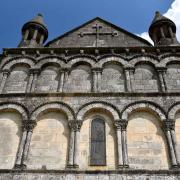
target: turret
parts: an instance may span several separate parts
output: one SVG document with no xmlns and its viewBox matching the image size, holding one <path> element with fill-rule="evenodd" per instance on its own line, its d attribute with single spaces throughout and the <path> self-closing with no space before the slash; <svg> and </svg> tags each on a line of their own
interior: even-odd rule
<svg viewBox="0 0 180 180">
<path fill-rule="evenodd" d="M 39 13 L 36 17 L 25 24 L 24 25 L 22 28 L 22 39 L 19 45 L 19 47 L 39 47 L 43 46 L 43 43 L 47 40 L 48 36 L 48 31 L 45 24 L 44 25 L 43 16 L 40 14 Z"/>
<path fill-rule="evenodd" d="M 175 23 L 171 20 L 163 16 L 158 12 L 157 13 L 156 11 L 155 16 L 150 26 L 149 31 L 149 35 L 153 41 L 155 46 L 174 46 L 179 45 L 179 43 L 176 36 L 176 27 Z"/>
</svg>

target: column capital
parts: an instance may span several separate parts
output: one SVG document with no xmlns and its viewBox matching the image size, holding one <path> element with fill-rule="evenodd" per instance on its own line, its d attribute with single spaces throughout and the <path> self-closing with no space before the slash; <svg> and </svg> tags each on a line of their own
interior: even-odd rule
<svg viewBox="0 0 180 180">
<path fill-rule="evenodd" d="M 124 69 L 124 71 L 130 71 L 134 72 L 135 70 L 136 69 L 132 66 L 126 66 L 122 69 Z"/>
<path fill-rule="evenodd" d="M 60 73 L 69 72 L 70 70 L 70 68 L 68 67 L 63 67 L 65 68 L 60 68 L 59 71 Z"/>
<path fill-rule="evenodd" d="M 156 70 L 160 73 L 166 72 L 167 70 L 167 68 L 165 67 L 156 67 Z"/>
<path fill-rule="evenodd" d="M 92 70 L 92 72 L 96 73 L 100 72 L 98 73 L 102 73 L 103 68 L 99 67 L 93 67 Z"/>
<path fill-rule="evenodd" d="M 174 130 L 175 128 L 175 122 L 176 121 L 169 119 L 165 121 L 164 120 L 163 126 L 164 124 L 164 130 L 167 131 Z"/>
<path fill-rule="evenodd" d="M 10 74 L 10 70 L 8 69 L 3 69 L 2 71 L 3 75 L 9 75 Z"/>
<path fill-rule="evenodd" d="M 38 68 L 30 68 L 29 73 L 32 74 L 38 74 L 40 71 L 40 69 Z"/>
<path fill-rule="evenodd" d="M 118 119 L 120 120 L 115 120 L 114 123 L 114 127 L 118 130 L 126 131 L 127 125 L 128 125 L 128 121 L 123 119 Z"/>
<path fill-rule="evenodd" d="M 35 127 L 37 124 L 37 122 L 33 120 L 24 120 L 22 124 L 22 127 L 23 131 L 28 131 L 32 132 Z"/>
<path fill-rule="evenodd" d="M 79 131 L 80 131 L 82 125 L 82 121 L 78 120 L 70 120 L 68 124 L 69 124 L 70 129 L 76 132 Z"/>
</svg>

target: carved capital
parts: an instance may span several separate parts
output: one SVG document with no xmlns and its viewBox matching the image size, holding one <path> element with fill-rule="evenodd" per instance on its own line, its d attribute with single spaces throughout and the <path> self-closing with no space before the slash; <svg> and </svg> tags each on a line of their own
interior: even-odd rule
<svg viewBox="0 0 180 180">
<path fill-rule="evenodd" d="M 92 68 L 92 72 L 95 73 L 102 73 L 102 68 L 98 67 L 94 68 Z"/>
<path fill-rule="evenodd" d="M 157 72 L 159 73 L 163 73 L 167 71 L 167 68 L 165 67 L 156 67 Z"/>
<path fill-rule="evenodd" d="M 10 72 L 10 70 L 9 69 L 5 69 L 2 71 L 4 77 L 5 76 L 9 76 Z"/>
<path fill-rule="evenodd" d="M 164 127 L 164 130 L 167 131 L 174 130 L 175 128 L 175 121 L 173 120 L 168 120 L 164 121 L 164 125 L 163 123 Z"/>
<path fill-rule="evenodd" d="M 126 131 L 127 125 L 128 125 L 128 121 L 124 120 L 115 120 L 114 125 L 114 127 L 118 130 Z"/>
<path fill-rule="evenodd" d="M 40 69 L 35 68 L 31 68 L 29 72 L 31 74 L 39 74 L 40 70 Z"/>
<path fill-rule="evenodd" d="M 25 120 L 27 121 L 23 121 L 22 127 L 23 131 L 28 131 L 32 132 L 36 125 L 37 125 L 36 121 L 30 120 L 31 121 Z"/>
<path fill-rule="evenodd" d="M 69 126 L 71 130 L 76 131 L 74 132 L 80 131 L 82 125 L 82 121 L 77 120 L 79 121 L 74 120 L 70 120 L 72 121 L 69 121 Z"/>
</svg>

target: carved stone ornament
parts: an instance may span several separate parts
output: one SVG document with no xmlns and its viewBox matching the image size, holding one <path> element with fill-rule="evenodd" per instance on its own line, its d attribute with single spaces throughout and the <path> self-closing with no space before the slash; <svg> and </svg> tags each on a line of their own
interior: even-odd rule
<svg viewBox="0 0 180 180">
<path fill-rule="evenodd" d="M 69 125 L 70 129 L 76 132 L 76 131 L 80 131 L 80 129 L 82 125 L 82 121 L 78 121 L 72 120 L 70 122 L 69 120 Z"/>
<path fill-rule="evenodd" d="M 126 130 L 128 124 L 128 121 L 124 120 L 115 120 L 114 125 L 117 130 L 121 130 L 120 129 L 123 131 L 127 131 Z"/>
<path fill-rule="evenodd" d="M 31 131 L 31 133 L 37 124 L 36 121 L 31 121 L 33 120 L 29 121 L 23 121 L 23 123 L 22 127 L 23 131 Z"/>
</svg>

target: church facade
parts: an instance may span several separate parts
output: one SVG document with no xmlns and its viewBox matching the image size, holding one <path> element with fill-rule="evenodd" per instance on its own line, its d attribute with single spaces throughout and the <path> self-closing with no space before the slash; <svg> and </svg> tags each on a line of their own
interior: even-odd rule
<svg viewBox="0 0 180 180">
<path fill-rule="evenodd" d="M 0 179 L 27 180 L 36 179 L 47 180 L 89 180 L 94 179 L 101 180 L 141 180 L 174 180 L 180 178 L 180 45 L 176 37 L 176 25 L 157 11 L 149 29 L 149 34 L 155 45 L 135 35 L 100 18 L 96 18 L 45 44 L 48 37 L 48 30 L 43 21 L 43 17 L 39 14 L 33 19 L 25 24 L 22 29 L 22 39 L 17 48 L 5 48 L 1 56 L 0 69 Z"/>
</svg>

